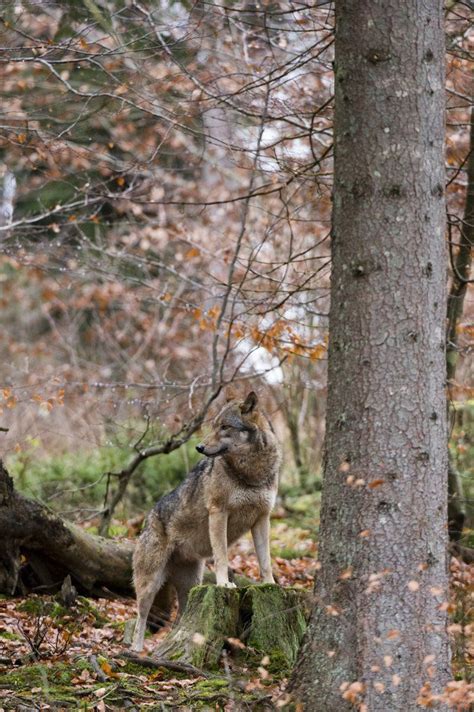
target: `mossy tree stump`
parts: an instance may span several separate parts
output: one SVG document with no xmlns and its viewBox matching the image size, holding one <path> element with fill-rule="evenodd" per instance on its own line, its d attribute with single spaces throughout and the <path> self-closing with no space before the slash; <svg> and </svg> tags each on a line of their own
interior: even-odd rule
<svg viewBox="0 0 474 712">
<path fill-rule="evenodd" d="M 270 658 L 269 671 L 290 669 L 294 663 L 306 626 L 308 593 L 292 589 L 285 589 L 273 584 L 248 585 L 243 588 L 226 588 L 214 586 L 197 586 L 191 590 L 186 609 L 180 621 L 155 651 L 157 656 L 187 663 L 202 669 L 215 669 L 218 665 L 223 649 L 229 646 L 228 639 L 240 639 L 245 646 L 244 653 L 259 660 L 266 655 Z"/>
<path fill-rule="evenodd" d="M 309 594 L 304 591 L 287 588 L 281 588 L 273 584 L 250 586 L 242 590 L 240 602 L 240 619 L 241 629 L 240 638 L 249 648 L 266 655 L 270 658 L 269 671 L 285 668 L 292 668 L 296 660 L 298 650 L 306 628 L 309 609 L 308 604 Z"/>
</svg>

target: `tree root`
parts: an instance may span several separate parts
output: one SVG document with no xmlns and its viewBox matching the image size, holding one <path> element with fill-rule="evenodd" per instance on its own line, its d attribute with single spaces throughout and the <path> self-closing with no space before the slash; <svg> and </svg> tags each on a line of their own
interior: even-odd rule
<svg viewBox="0 0 474 712">
<path fill-rule="evenodd" d="M 208 675 L 205 671 L 190 664 L 161 657 L 156 656 L 142 657 L 138 654 L 130 652 L 125 652 L 114 657 L 121 658 L 142 666 L 155 669 L 160 668 L 164 668 L 176 672 L 181 672 L 196 677 L 203 677 L 207 679 Z"/>
</svg>

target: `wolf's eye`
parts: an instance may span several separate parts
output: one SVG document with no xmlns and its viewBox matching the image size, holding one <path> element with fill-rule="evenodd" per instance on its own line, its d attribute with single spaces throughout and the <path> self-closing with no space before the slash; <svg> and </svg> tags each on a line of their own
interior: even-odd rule
<svg viewBox="0 0 474 712">
<path fill-rule="evenodd" d="M 229 430 L 230 426 L 224 424 L 222 425 L 221 425 L 220 429 L 221 431 L 225 431 Z"/>
</svg>

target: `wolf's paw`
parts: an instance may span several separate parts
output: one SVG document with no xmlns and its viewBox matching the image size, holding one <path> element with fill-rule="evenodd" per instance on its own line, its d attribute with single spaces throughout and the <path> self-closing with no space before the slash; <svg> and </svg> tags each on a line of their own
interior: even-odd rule
<svg viewBox="0 0 474 712">
<path fill-rule="evenodd" d="M 217 585 L 222 587 L 229 588 L 237 588 L 236 584 L 232 582 L 225 582 L 221 583 L 217 583 Z"/>
</svg>

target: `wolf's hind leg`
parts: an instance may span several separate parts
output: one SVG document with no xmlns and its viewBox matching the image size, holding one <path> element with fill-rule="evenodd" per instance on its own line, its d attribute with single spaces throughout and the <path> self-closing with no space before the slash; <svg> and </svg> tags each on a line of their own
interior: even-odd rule
<svg viewBox="0 0 474 712">
<path fill-rule="evenodd" d="M 153 632 L 168 624 L 170 620 L 176 597 L 176 592 L 174 587 L 167 577 L 163 585 L 158 591 L 156 595 L 149 614 L 147 624 L 149 629 L 153 631 Z"/>
<path fill-rule="evenodd" d="M 191 588 L 201 583 L 204 569 L 204 560 L 187 562 L 178 561 L 171 564 L 170 569 L 170 578 L 176 589 L 179 607 L 178 618 L 180 618 L 184 612 L 186 605 L 189 592 Z"/>
<path fill-rule="evenodd" d="M 139 652 L 143 649 L 147 618 L 156 595 L 165 582 L 166 578 L 166 567 L 168 556 L 165 538 L 153 528 L 149 527 L 143 533 L 137 543 L 133 558 L 134 583 L 137 597 L 138 618 L 134 633 L 132 644 L 132 650 Z"/>
</svg>

